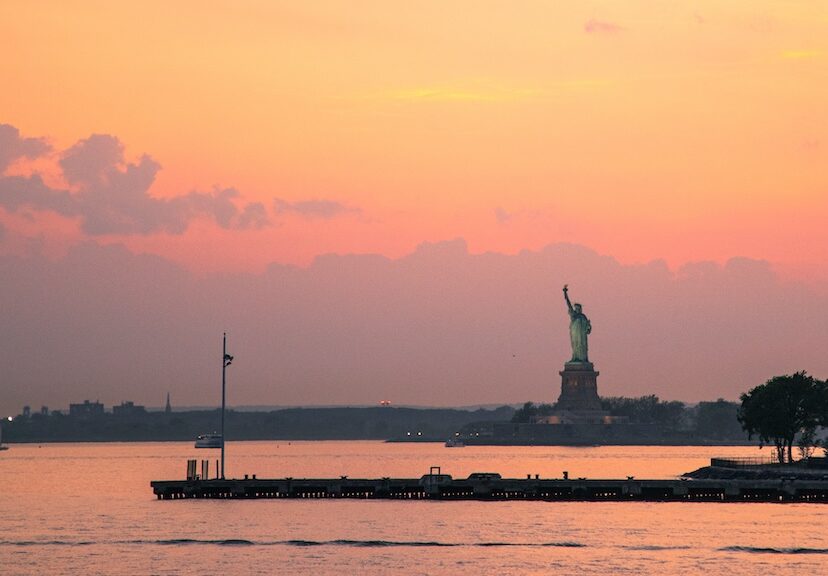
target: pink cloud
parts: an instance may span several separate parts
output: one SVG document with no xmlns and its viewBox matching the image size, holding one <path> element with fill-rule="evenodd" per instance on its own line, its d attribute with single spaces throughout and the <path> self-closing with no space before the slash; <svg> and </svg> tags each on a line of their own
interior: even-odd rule
<svg viewBox="0 0 828 576">
<path fill-rule="evenodd" d="M 210 192 L 195 191 L 169 198 L 157 198 L 149 192 L 161 167 L 151 156 L 143 155 L 137 163 L 128 162 L 124 155 L 124 147 L 117 137 L 105 134 L 93 134 L 89 138 L 81 140 L 60 154 L 59 164 L 64 178 L 73 189 L 65 190 L 49 187 L 38 173 L 28 177 L 14 176 L 0 177 L 0 206 L 11 212 L 24 207 L 36 211 L 56 213 L 68 218 L 79 218 L 82 231 L 89 235 L 146 235 L 160 232 L 182 234 L 195 218 L 208 218 L 224 229 L 259 229 L 269 224 L 266 208 L 262 203 L 240 203 L 240 193 L 233 188 L 217 188 Z M 18 157 L 35 157 L 48 151 L 48 146 L 41 139 L 21 138 L 16 128 L 4 124 L 0 126 L 0 168 Z"/>
<path fill-rule="evenodd" d="M 621 26 L 610 22 L 595 19 L 591 19 L 585 23 L 584 28 L 585 33 L 592 34 L 616 34 L 621 32 L 625 29 Z"/>
<path fill-rule="evenodd" d="M 282 199 L 276 198 L 273 205 L 276 212 L 282 214 L 291 213 L 296 214 L 309 219 L 329 219 L 348 214 L 357 214 L 361 212 L 359 208 L 348 206 L 338 201 L 327 199 L 319 199 L 303 200 L 292 202 Z"/>
<path fill-rule="evenodd" d="M 43 138 L 27 138 L 21 137 L 19 131 L 16 127 L 6 124 L 0 124 L 0 174 L 15 160 L 19 158 L 28 158 L 33 159 L 41 156 L 46 153 L 51 149 L 48 143 Z"/>
</svg>

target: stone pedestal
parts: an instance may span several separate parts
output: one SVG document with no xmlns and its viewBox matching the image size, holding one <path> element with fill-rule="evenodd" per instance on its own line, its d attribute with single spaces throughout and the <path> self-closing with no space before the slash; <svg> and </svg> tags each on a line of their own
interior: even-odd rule
<svg viewBox="0 0 828 576">
<path fill-rule="evenodd" d="M 595 371 L 592 363 L 586 362 L 566 362 L 564 370 L 560 372 L 562 378 L 561 391 L 555 410 L 576 412 L 595 411 L 602 411 L 601 405 L 597 390 L 597 377 L 599 372 Z"/>
</svg>

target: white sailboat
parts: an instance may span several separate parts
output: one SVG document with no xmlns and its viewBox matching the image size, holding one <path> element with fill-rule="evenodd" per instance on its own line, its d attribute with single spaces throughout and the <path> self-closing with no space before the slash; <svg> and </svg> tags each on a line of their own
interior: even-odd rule
<svg viewBox="0 0 828 576">
<path fill-rule="evenodd" d="M 211 434 L 206 434 L 198 436 L 195 442 L 195 448 L 222 448 L 222 434 L 213 433 Z"/>
</svg>

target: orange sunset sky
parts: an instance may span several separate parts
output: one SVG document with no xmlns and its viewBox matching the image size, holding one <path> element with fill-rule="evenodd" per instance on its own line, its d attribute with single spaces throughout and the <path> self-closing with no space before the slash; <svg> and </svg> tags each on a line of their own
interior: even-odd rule
<svg viewBox="0 0 828 576">
<path fill-rule="evenodd" d="M 216 379 L 211 358 L 221 331 L 228 330 L 239 358 L 233 376 L 241 382 L 230 403 L 308 404 L 373 403 L 386 397 L 396 403 L 457 405 L 556 399 L 560 364 L 567 359 L 567 316 L 559 287 L 567 282 L 593 322 L 592 346 L 606 395 L 656 394 L 681 400 L 730 399 L 776 374 L 807 370 L 824 379 L 828 371 L 828 1 L 365 1 L 2 1 L 0 6 L 0 317 L 4 326 L 0 362 L 7 369 L 0 411 L 47 402 L 57 407 L 86 397 L 160 405 L 169 391 L 178 405 L 216 404 L 203 385 Z"/>
<path fill-rule="evenodd" d="M 269 222 L 259 229 L 227 230 L 195 217 L 183 233 L 98 234 L 95 241 L 124 243 L 135 251 L 161 254 L 197 270 L 259 270 L 272 261 L 307 265 L 318 253 L 374 252 L 396 257 L 409 252 L 421 242 L 464 237 L 472 252 L 515 252 L 561 241 L 580 243 L 629 263 L 663 258 L 673 267 L 691 260 L 723 260 L 736 255 L 770 260 L 777 269 L 803 279 L 827 278 L 828 243 L 828 4 L 821 2 L 416 2 L 265 2 L 3 2 L 0 6 L 0 120 L 18 128 L 21 137 L 46 138 L 52 150 L 36 164 L 58 181 L 55 159 L 74 143 L 93 134 L 110 134 L 124 145 L 124 162 L 137 162 L 145 153 L 161 166 L 146 194 L 163 199 L 230 186 L 238 191 L 237 202 L 262 202 Z M 23 250 L 25 237 L 36 236 L 55 252 L 84 239 L 77 220 L 42 211 L 25 216 L 2 212 L 9 250 Z M 277 198 L 287 203 L 324 202 L 320 215 L 273 207 Z M 8 168 L 13 172 L 32 170 L 24 158 Z"/>
</svg>

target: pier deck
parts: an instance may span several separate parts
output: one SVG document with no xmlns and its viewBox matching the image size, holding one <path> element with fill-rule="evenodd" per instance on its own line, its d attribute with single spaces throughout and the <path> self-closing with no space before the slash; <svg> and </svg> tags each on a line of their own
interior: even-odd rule
<svg viewBox="0 0 828 576">
<path fill-rule="evenodd" d="M 351 479 L 346 477 L 319 479 L 259 479 L 255 478 L 157 481 L 150 482 L 157 499 L 217 498 L 224 499 L 333 498 L 419 500 L 475 500 L 492 501 L 515 500 L 551 501 L 630 501 L 771 502 L 828 503 L 828 480 L 819 479 L 729 480 L 712 479 L 698 480 L 669 479 L 657 480 L 617 479 L 543 479 L 537 478 L 515 479 L 492 478 L 480 479 L 453 479 L 449 476 L 437 474 L 414 478 Z"/>
</svg>

